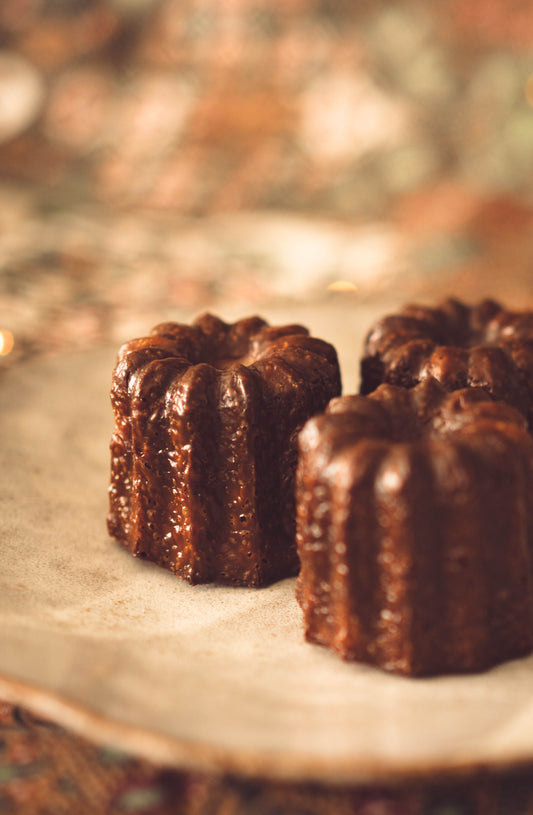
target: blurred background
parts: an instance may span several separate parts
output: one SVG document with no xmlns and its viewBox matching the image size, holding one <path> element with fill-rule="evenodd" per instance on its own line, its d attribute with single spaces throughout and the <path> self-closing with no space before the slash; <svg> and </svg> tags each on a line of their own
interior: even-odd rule
<svg viewBox="0 0 533 815">
<path fill-rule="evenodd" d="M 453 294 L 469 301 L 495 295 L 511 306 L 533 306 L 533 0 L 37 0 L 0 0 L 0 370 L 39 354 L 124 341 L 167 319 L 187 320 L 208 308 L 229 320 L 257 312 L 275 321 L 303 322 L 341 348 L 345 391 L 356 387 L 356 363 L 363 334 L 376 316 L 409 300 L 432 302 Z M 36 783 L 49 804 L 49 789 L 84 790 L 89 804 L 75 811 L 95 813 L 96 802 L 122 788 L 119 810 L 162 812 L 152 770 L 88 752 L 83 764 L 65 731 L 30 725 L 0 700 L 0 729 L 14 735 L 2 755 L 1 777 L 12 781 L 0 798 L 1 811 L 28 812 Z M 422 812 L 379 802 L 372 812 Z M 526 802 L 532 795 L 530 782 L 511 785 Z M 58 778 L 37 759 L 54 755 Z M 490 810 L 491 789 L 487 789 L 479 812 Z M 466 801 L 446 812 L 475 811 Z M 500 811 L 525 812 L 525 804 L 505 807 Z M 214 806 L 205 791 L 206 811 Z"/>
<path fill-rule="evenodd" d="M 208 308 L 230 319 L 253 312 L 294 316 L 342 314 L 345 321 L 359 309 L 385 308 L 414 299 L 430 301 L 452 293 L 469 300 L 495 294 L 512 306 L 533 302 L 533 4 L 528 0 L 408 0 L 357 2 L 350 0 L 0 0 L 0 366 L 30 354 L 107 340 L 118 342 L 141 333 L 164 318 L 185 319 Z"/>
</svg>

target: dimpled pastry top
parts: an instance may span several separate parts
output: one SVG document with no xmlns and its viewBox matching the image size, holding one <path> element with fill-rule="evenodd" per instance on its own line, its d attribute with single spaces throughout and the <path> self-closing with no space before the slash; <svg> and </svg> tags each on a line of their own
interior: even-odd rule
<svg viewBox="0 0 533 815">
<path fill-rule="evenodd" d="M 533 311 L 509 311 L 493 300 L 485 300 L 474 306 L 468 306 L 454 299 L 448 299 L 436 308 L 414 305 L 406 306 L 401 312 L 382 317 L 368 333 L 361 363 L 361 393 L 368 394 L 383 382 L 410 387 L 429 377 L 435 378 L 449 391 L 471 386 L 484 388 L 495 398 L 509 403 L 525 415 L 533 429 Z"/>
</svg>

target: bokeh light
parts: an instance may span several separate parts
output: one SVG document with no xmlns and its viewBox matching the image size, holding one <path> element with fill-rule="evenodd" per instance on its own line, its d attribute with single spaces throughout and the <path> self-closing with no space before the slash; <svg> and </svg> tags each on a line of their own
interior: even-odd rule
<svg viewBox="0 0 533 815">
<path fill-rule="evenodd" d="M 14 346 L 14 338 L 13 333 L 6 329 L 2 329 L 0 332 L 0 357 L 4 357 L 8 355 L 12 350 Z"/>
</svg>

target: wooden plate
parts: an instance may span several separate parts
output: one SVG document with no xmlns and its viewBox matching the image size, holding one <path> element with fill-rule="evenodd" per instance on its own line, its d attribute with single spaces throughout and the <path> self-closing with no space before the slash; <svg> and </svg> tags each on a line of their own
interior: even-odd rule
<svg viewBox="0 0 533 815">
<path fill-rule="evenodd" d="M 178 766 L 228 770 L 277 778 L 312 779 L 327 782 L 363 781 L 506 765 L 533 759 L 533 658 L 512 662 L 477 676 L 414 680 L 391 677 L 373 669 L 342 662 L 329 653 L 303 642 L 301 618 L 291 579 L 262 590 L 190 587 L 157 567 L 135 560 L 108 538 L 105 525 L 107 505 L 108 445 L 112 424 L 107 392 L 116 349 L 106 349 L 34 362 L 6 372 L 0 382 L 0 696 L 25 705 L 93 739 L 122 746 L 148 758 Z"/>
</svg>

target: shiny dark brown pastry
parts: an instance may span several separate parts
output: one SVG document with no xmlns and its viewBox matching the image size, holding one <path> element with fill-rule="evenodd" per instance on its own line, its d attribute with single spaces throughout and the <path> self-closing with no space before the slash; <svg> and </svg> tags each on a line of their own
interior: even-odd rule
<svg viewBox="0 0 533 815">
<path fill-rule="evenodd" d="M 158 563 L 193 584 L 213 582 L 257 587 L 296 573 L 299 567 L 295 543 L 294 479 L 297 457 L 297 434 L 307 419 L 325 408 L 330 398 L 340 393 L 340 375 L 335 349 L 296 324 L 273 328 L 257 316 L 229 324 L 207 313 L 189 326 L 173 323 L 158 325 L 149 337 L 131 341 L 122 346 L 113 376 L 111 397 L 115 418 L 115 430 L 111 445 L 112 461 L 108 526 L 110 533 L 136 556 Z"/>
<path fill-rule="evenodd" d="M 330 648 L 345 659 L 365 662 L 399 674 L 422 675 L 480 671 L 495 664 L 530 652 L 533 647 L 533 442 L 523 417 L 507 404 L 493 401 L 481 388 L 471 388 L 448 393 L 431 378 L 411 389 L 383 384 L 369 396 L 347 396 L 332 400 L 326 413 L 310 420 L 301 433 L 297 488 L 297 542 L 302 565 L 296 592 L 304 613 L 307 640 Z"/>
<path fill-rule="evenodd" d="M 378 321 L 368 334 L 361 363 L 361 393 L 369 394 L 383 382 L 410 387 L 430 376 L 435 378 L 449 391 L 471 386 L 482 387 L 495 398 L 508 402 L 527 416 L 529 427 L 533 429 L 533 311 L 508 311 L 495 301 L 485 300 L 472 308 L 454 299 L 448 299 L 436 308 L 414 305 L 406 306 L 400 313 L 389 315 Z"/>
</svg>

